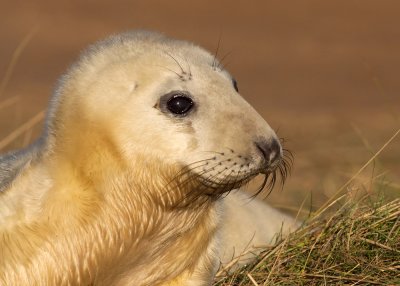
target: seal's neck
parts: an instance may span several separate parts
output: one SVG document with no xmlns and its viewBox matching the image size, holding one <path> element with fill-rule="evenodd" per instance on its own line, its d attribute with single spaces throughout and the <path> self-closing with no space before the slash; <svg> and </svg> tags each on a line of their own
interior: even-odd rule
<svg viewBox="0 0 400 286">
<path fill-rule="evenodd" d="M 103 280 L 113 284 L 121 277 L 133 277 L 128 281 L 135 286 L 146 281 L 152 285 L 178 277 L 184 270 L 192 272 L 199 268 L 210 269 L 213 259 L 209 259 L 217 225 L 218 202 L 189 196 L 190 188 L 197 186 L 193 181 L 170 184 L 171 180 L 180 170 L 175 166 L 166 166 L 159 160 L 139 157 L 134 160 L 135 164 L 129 166 L 110 142 L 100 141 L 96 144 L 83 146 L 72 152 L 67 148 L 58 150 L 43 158 L 18 178 L 14 189 L 9 190 L 9 194 L 23 194 L 23 210 L 29 210 L 29 214 L 19 215 L 18 219 L 11 221 L 9 229 L 0 229 L 4 237 L 13 237 L 13 242 L 4 248 L 5 242 L 0 240 L 0 250 L 4 253 L 7 264 L 0 264 L 0 272 L 4 267 L 4 273 L 20 264 L 20 257 L 27 257 L 22 261 L 34 261 L 36 268 L 42 270 L 33 272 L 28 264 L 9 278 L 15 281 L 28 281 L 32 284 L 60 284 L 61 278 L 70 273 L 68 280 L 88 284 Z M 45 269 L 54 269 L 54 273 L 47 273 Z M 30 231 L 34 225 L 35 231 L 33 235 Z M 157 271 L 162 264 L 163 272 Z M 58 261 L 55 269 L 54 261 Z"/>
<path fill-rule="evenodd" d="M 134 160 L 135 164 L 130 167 L 116 160 L 113 154 L 108 154 L 103 152 L 100 158 L 90 158 L 83 164 L 84 169 L 76 169 L 74 173 L 79 186 L 75 194 L 69 194 L 71 204 L 81 206 L 74 211 L 81 214 L 75 219 L 86 224 L 74 225 L 75 229 L 93 230 L 84 239 L 96 258 L 91 262 L 104 267 L 103 273 L 109 273 L 111 267 L 116 273 L 126 272 L 128 276 L 134 277 L 135 281 L 129 280 L 130 284 L 139 285 L 148 279 L 148 284 L 155 285 L 159 282 L 168 280 L 180 275 L 185 270 L 194 271 L 200 267 L 210 270 L 214 260 L 210 257 L 215 239 L 215 234 L 218 222 L 218 202 L 196 195 L 191 188 L 201 188 L 199 184 L 183 177 L 179 180 L 173 180 L 181 170 L 175 166 L 167 166 L 160 160 L 138 157 Z M 80 245 L 84 233 L 75 239 Z M 164 266 L 161 274 L 158 270 L 160 264 Z M 57 181 L 65 180 L 58 176 Z M 91 243 L 97 247 L 90 247 Z M 86 249 L 82 245 L 80 249 Z"/>
</svg>

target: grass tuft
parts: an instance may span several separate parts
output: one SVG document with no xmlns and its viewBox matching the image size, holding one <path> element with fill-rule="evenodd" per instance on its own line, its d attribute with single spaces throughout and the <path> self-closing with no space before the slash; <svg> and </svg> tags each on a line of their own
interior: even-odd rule
<svg viewBox="0 0 400 286">
<path fill-rule="evenodd" d="M 384 203 L 382 199 L 378 199 L 367 196 L 357 201 L 349 199 L 333 214 L 323 216 L 315 216 L 306 222 L 303 227 L 273 247 L 260 254 L 255 263 L 228 274 L 217 276 L 214 286 L 237 285 L 374 285 L 400 285 L 400 199 L 396 199 L 388 203 Z"/>
</svg>

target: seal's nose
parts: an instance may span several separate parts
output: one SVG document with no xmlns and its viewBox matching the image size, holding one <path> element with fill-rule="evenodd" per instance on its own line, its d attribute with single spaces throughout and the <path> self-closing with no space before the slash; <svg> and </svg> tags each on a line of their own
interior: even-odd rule
<svg viewBox="0 0 400 286">
<path fill-rule="evenodd" d="M 281 155 L 281 148 L 280 144 L 277 139 L 274 138 L 269 140 L 263 138 L 255 142 L 255 145 L 262 155 L 266 164 L 271 165 L 279 159 Z"/>
</svg>

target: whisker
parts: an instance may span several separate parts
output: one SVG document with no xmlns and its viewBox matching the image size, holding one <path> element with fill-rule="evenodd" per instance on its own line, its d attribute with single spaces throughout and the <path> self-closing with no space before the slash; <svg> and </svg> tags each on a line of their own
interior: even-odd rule
<svg viewBox="0 0 400 286">
<path fill-rule="evenodd" d="M 179 77 L 180 78 L 182 78 L 182 75 L 173 70 L 163 66 L 155 65 L 158 67 L 164 68 L 165 69 L 173 73 Z"/>
<path fill-rule="evenodd" d="M 210 168 L 204 171 L 211 171 L 213 170 L 220 165 L 224 165 L 222 164 L 231 160 L 230 158 L 224 160 L 216 162 L 214 165 L 210 166 Z M 193 163 L 186 166 L 179 172 L 178 172 L 177 176 L 180 176 L 185 174 L 186 173 L 194 171 L 194 168 L 189 168 L 189 166 L 193 164 Z M 214 157 L 208 158 L 208 159 L 195 162 L 195 163 L 203 161 L 214 161 L 216 159 L 215 155 Z M 208 162 L 206 164 L 200 165 L 203 166 L 208 165 Z M 199 166 L 194 167 L 197 168 L 201 166 Z M 184 171 L 186 172 L 181 172 Z"/>
<path fill-rule="evenodd" d="M 202 176 L 208 172 L 214 169 L 219 163 L 217 163 L 207 169 L 203 170 L 202 172 L 196 173 L 193 171 L 204 166 L 208 165 L 208 162 L 204 164 L 198 166 L 192 167 L 189 168 L 188 166 L 204 161 L 209 161 L 210 160 L 214 161 L 212 157 L 211 159 L 201 160 L 193 163 L 186 166 L 179 172 L 175 176 L 165 187 L 166 188 L 166 192 L 173 191 L 175 187 L 176 188 L 182 188 L 194 178 L 197 178 Z M 175 185 L 170 188 L 168 188 L 172 183 L 183 177 L 188 174 L 189 174 L 189 176 L 183 180 L 179 182 Z"/>
<path fill-rule="evenodd" d="M 206 162 L 206 163 L 200 166 L 196 166 L 195 168 L 201 167 L 207 165 L 208 165 L 208 161 L 214 160 L 212 156 L 211 158 L 204 159 L 202 160 L 196 161 L 187 165 L 180 170 L 171 180 L 167 185 L 172 181 L 176 179 L 176 178 L 185 174 L 193 170 L 192 166 L 194 166 L 196 164 L 202 163 Z"/>
<path fill-rule="evenodd" d="M 265 187 L 268 181 L 268 176 L 267 174 L 263 174 L 264 178 L 264 179 L 260 186 L 258 188 L 257 186 L 257 190 L 252 196 L 251 194 L 250 198 L 253 199 L 259 195 Z"/>
<path fill-rule="evenodd" d="M 186 73 L 181 65 L 175 57 L 174 57 L 166 51 L 165 52 L 168 56 L 172 58 L 179 67 L 180 68 L 183 75 L 187 74 Z"/>
<path fill-rule="evenodd" d="M 189 79 L 193 78 L 192 77 L 192 75 L 191 68 L 189 62 L 185 56 L 184 58 L 188 67 L 189 75 Z"/>
<path fill-rule="evenodd" d="M 228 52 L 220 59 L 219 63 L 218 68 L 222 70 L 225 69 L 226 65 L 227 67 L 227 62 L 225 65 L 223 62 L 228 56 L 232 54 L 233 51 L 232 50 Z"/>
<path fill-rule="evenodd" d="M 220 46 L 221 40 L 221 33 L 220 33 L 217 46 L 216 51 L 214 54 L 212 65 L 212 66 L 214 70 L 217 66 L 217 58 Z"/>
<path fill-rule="evenodd" d="M 197 187 L 191 192 L 187 193 L 182 199 L 182 200 L 179 204 L 180 208 L 188 205 L 199 199 L 203 194 L 204 196 L 204 190 L 209 189 L 210 189 L 210 185 L 205 184 L 202 180 L 200 181 L 201 185 Z M 205 180 L 214 181 L 216 180 L 212 180 L 212 179 L 219 175 L 218 173 L 213 175 L 208 176 Z M 211 198 L 216 196 L 206 196 L 204 197 L 204 201 L 200 202 L 200 206 L 201 205 Z M 181 203 L 185 202 L 185 204 Z"/>
<path fill-rule="evenodd" d="M 165 187 L 166 187 L 175 180 L 180 177 L 181 177 L 186 174 L 193 171 L 198 168 L 203 167 L 209 164 L 208 160 L 209 161 L 214 161 L 215 157 L 210 157 L 212 158 L 209 158 L 197 161 L 194 162 L 184 166 L 180 171 L 176 173 L 174 177 L 167 183 Z M 198 166 L 192 167 L 193 166 L 196 164 L 200 164 L 198 163 L 205 163 L 203 164 Z"/>
<path fill-rule="evenodd" d="M 222 155 L 224 152 L 212 151 L 200 151 L 203 153 L 210 153 Z"/>
<path fill-rule="evenodd" d="M 179 199 L 172 207 L 177 207 L 179 208 L 188 206 L 192 203 L 196 202 L 196 207 L 201 206 L 209 200 L 215 200 L 229 194 L 229 192 L 244 185 L 248 184 L 255 176 L 259 174 L 259 170 L 249 170 L 249 172 L 244 172 L 245 164 L 241 165 L 233 164 L 226 165 L 227 162 L 233 160 L 229 156 L 223 160 L 217 160 L 217 155 L 224 155 L 224 152 L 208 151 L 203 151 L 206 153 L 216 154 L 216 156 L 194 162 L 185 166 L 177 172 L 173 179 L 169 181 L 165 188 L 165 193 L 168 194 L 172 191 L 176 191 L 180 192 Z M 255 194 L 250 197 L 254 198 L 264 190 L 268 191 L 266 198 L 270 195 L 279 179 L 282 188 L 291 171 L 291 167 L 293 163 L 293 155 L 288 149 L 283 149 L 281 158 L 276 168 L 264 174 L 263 180 L 256 190 Z"/>
<path fill-rule="evenodd" d="M 213 176 L 211 176 L 207 178 L 202 178 L 201 181 L 202 184 L 207 186 L 211 188 L 216 190 L 219 189 L 219 186 L 225 187 L 227 184 L 227 182 L 225 182 L 225 178 L 229 176 L 233 173 L 233 170 L 231 170 L 231 172 L 223 178 L 220 178 L 219 181 L 212 180 L 209 178 L 214 178 L 215 176 L 219 176 L 230 169 L 225 169 L 220 172 L 217 173 Z M 223 182 L 225 183 L 222 183 Z"/>
</svg>

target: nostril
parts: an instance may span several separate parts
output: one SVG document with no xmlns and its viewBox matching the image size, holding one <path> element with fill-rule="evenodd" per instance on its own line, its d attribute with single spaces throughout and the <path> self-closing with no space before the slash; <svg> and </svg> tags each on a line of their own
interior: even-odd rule
<svg viewBox="0 0 400 286">
<path fill-rule="evenodd" d="M 278 140 L 274 139 L 273 139 L 271 143 L 271 149 L 274 154 L 274 156 L 270 158 L 271 162 L 272 162 L 278 159 L 281 155 L 281 146 Z"/>
<path fill-rule="evenodd" d="M 281 147 L 279 142 L 275 139 L 267 140 L 263 139 L 256 142 L 255 143 L 255 144 L 257 148 L 261 153 L 263 157 L 267 163 L 271 163 L 278 159 L 280 155 L 281 151 Z"/>
<path fill-rule="evenodd" d="M 266 146 L 260 142 L 255 142 L 255 144 L 259 151 L 260 151 L 264 158 L 264 159 L 268 160 L 266 159 L 270 156 L 268 156 L 268 148 L 266 148 Z"/>
</svg>

